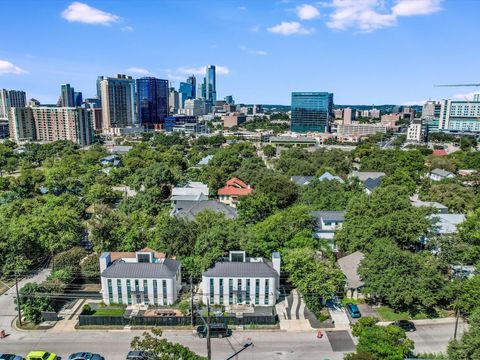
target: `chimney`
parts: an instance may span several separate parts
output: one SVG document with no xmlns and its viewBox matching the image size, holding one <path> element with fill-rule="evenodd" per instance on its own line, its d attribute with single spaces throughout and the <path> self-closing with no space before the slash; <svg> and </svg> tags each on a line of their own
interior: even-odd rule
<svg viewBox="0 0 480 360">
<path fill-rule="evenodd" d="M 273 267 L 278 274 L 277 289 L 279 288 L 280 282 L 281 261 L 280 253 L 278 252 L 273 252 L 272 255 L 272 263 Z"/>
<path fill-rule="evenodd" d="M 110 252 L 103 252 L 99 259 L 100 267 L 100 276 L 104 270 L 110 266 L 111 262 L 111 256 Z"/>
</svg>

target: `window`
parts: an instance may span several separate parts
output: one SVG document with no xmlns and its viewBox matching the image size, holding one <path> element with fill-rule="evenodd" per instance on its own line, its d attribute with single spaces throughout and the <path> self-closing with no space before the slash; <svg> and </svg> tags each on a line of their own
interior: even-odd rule
<svg viewBox="0 0 480 360">
<path fill-rule="evenodd" d="M 214 303 L 214 279 L 212 278 L 210 278 L 210 303 Z"/>
<path fill-rule="evenodd" d="M 240 304 L 243 302 L 242 295 L 242 281 L 243 280 L 239 279 L 237 281 L 237 303 Z"/>
<path fill-rule="evenodd" d="M 250 304 L 250 279 L 246 279 L 246 304 Z"/>
<path fill-rule="evenodd" d="M 148 280 L 144 279 L 143 282 L 143 299 L 145 304 L 149 304 L 148 291 Z"/>
<path fill-rule="evenodd" d="M 158 304 L 158 295 L 157 280 L 153 280 L 153 282 L 154 304 L 156 307 Z"/>
<path fill-rule="evenodd" d="M 117 288 L 118 300 L 118 304 L 123 304 L 122 286 L 120 279 L 117 279 Z"/>
<path fill-rule="evenodd" d="M 141 302 L 140 295 L 141 297 L 140 293 L 139 286 L 139 281 L 137 278 L 135 281 L 135 290 L 136 304 L 138 304 Z"/>
<path fill-rule="evenodd" d="M 132 304 L 131 287 L 131 283 L 130 279 L 127 279 L 126 281 L 127 287 L 127 291 L 128 305 L 131 305 Z"/>
<path fill-rule="evenodd" d="M 256 279 L 255 282 L 255 305 L 258 305 L 259 303 L 260 284 L 260 280 L 258 279 Z"/>
<path fill-rule="evenodd" d="M 110 279 L 108 279 L 108 291 L 109 303 L 113 303 L 113 295 L 112 284 L 112 280 Z"/>
<path fill-rule="evenodd" d="M 143 254 L 137 253 L 137 259 L 138 263 L 150 263 L 150 254 Z"/>
<path fill-rule="evenodd" d="M 163 305 L 167 305 L 167 284 L 166 280 L 162 280 L 162 284 L 163 300 Z"/>
<path fill-rule="evenodd" d="M 265 295 L 264 304 L 267 305 L 269 304 L 269 279 L 265 279 Z"/>
<path fill-rule="evenodd" d="M 233 279 L 229 279 L 229 303 L 230 305 L 233 304 Z"/>
<path fill-rule="evenodd" d="M 224 286 L 223 288 L 224 283 L 224 279 L 220 278 L 219 281 L 219 295 L 220 297 L 219 302 L 222 306 L 224 303 Z"/>
</svg>

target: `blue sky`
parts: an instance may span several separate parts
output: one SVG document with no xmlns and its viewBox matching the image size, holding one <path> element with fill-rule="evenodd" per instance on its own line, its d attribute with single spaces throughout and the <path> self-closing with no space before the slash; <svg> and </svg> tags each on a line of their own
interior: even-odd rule
<svg viewBox="0 0 480 360">
<path fill-rule="evenodd" d="M 2 39 L 0 50 L 0 88 L 24 89 L 28 95 L 46 103 L 57 102 L 61 83 L 69 83 L 86 96 L 94 96 L 96 76 L 124 73 L 139 77 L 149 74 L 174 81 L 174 87 L 191 72 L 199 73 L 204 65 L 215 64 L 220 68 L 217 75 L 217 93 L 219 98 L 232 94 L 237 102 L 276 104 L 289 104 L 291 91 L 333 91 L 336 104 L 353 104 L 418 103 L 424 100 L 458 97 L 473 92 L 475 88 L 434 88 L 433 84 L 480 82 L 479 58 L 480 0 L 325 0 L 321 1 L 271 0 L 83 0 L 79 2 L 57 0 L 1 1 L 2 20 L 0 24 Z"/>
</svg>

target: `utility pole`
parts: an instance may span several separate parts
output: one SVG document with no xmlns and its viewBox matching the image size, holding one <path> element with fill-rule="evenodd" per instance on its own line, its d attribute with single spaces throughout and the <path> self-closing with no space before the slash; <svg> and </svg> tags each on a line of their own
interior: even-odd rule
<svg viewBox="0 0 480 360">
<path fill-rule="evenodd" d="M 207 356 L 208 360 L 211 360 L 211 346 L 210 327 L 210 302 L 208 297 L 207 299 Z"/>
<path fill-rule="evenodd" d="M 18 317 L 19 321 L 19 325 L 22 326 L 21 311 L 21 302 L 19 294 L 18 285 L 18 281 L 17 270 L 15 270 L 15 281 L 16 291 L 17 303 Z"/>
<path fill-rule="evenodd" d="M 456 315 L 456 317 L 454 333 L 454 340 L 456 340 L 457 336 L 458 329 L 458 325 L 460 313 L 460 310 L 457 304 Z M 463 281 L 464 277 L 463 264 L 461 266 L 460 280 Z"/>
<path fill-rule="evenodd" d="M 194 302 L 193 283 L 193 276 L 191 273 L 190 278 L 190 285 L 191 301 L 190 305 L 191 309 L 191 325 L 192 327 L 195 326 L 195 322 L 194 307 Z"/>
</svg>

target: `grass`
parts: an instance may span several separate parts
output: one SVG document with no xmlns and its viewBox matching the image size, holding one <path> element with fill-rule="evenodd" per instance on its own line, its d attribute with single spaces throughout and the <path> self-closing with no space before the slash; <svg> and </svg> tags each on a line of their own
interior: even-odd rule
<svg viewBox="0 0 480 360">
<path fill-rule="evenodd" d="M 381 320 L 386 321 L 409 320 L 415 320 L 428 319 L 429 317 L 428 315 L 424 313 L 420 313 L 416 314 L 413 316 L 408 312 L 395 312 L 394 310 L 387 306 L 382 306 L 380 307 L 375 309 L 379 315 L 381 319 Z"/>
<path fill-rule="evenodd" d="M 94 316 L 122 316 L 124 313 L 125 309 L 122 307 L 99 307 L 101 308 L 97 309 L 93 315 Z"/>
</svg>

